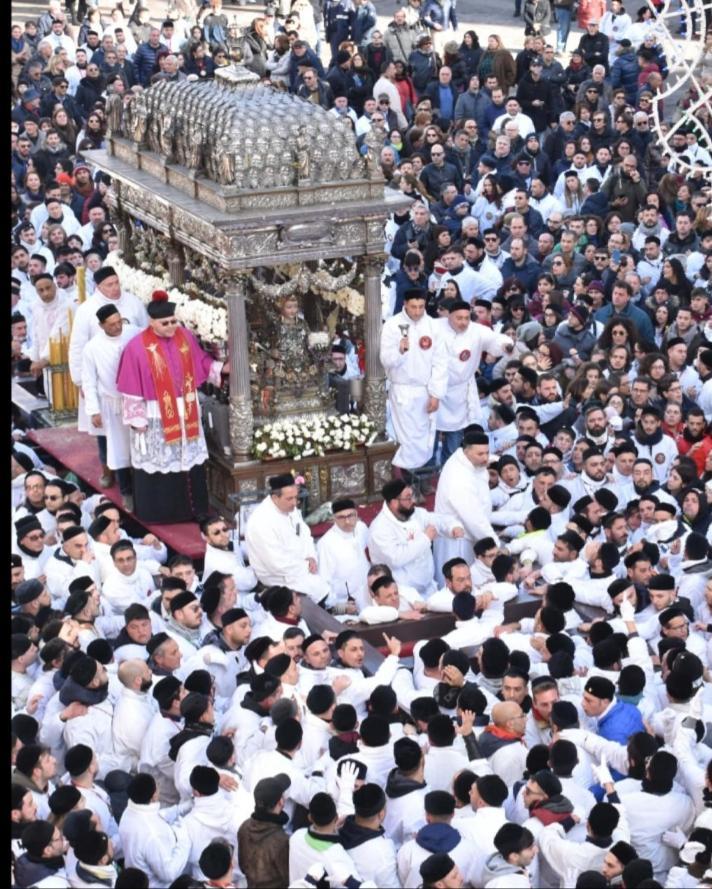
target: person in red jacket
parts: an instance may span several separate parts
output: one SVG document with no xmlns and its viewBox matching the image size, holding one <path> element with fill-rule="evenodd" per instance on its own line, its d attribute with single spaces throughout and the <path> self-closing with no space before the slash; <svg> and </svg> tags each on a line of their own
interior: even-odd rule
<svg viewBox="0 0 712 889">
<path fill-rule="evenodd" d="M 687 455 L 693 459 L 699 476 L 702 476 L 705 470 L 705 465 L 708 453 L 712 450 L 712 437 L 705 419 L 704 412 L 698 407 L 693 407 L 688 410 L 684 429 L 681 434 L 675 439 L 680 455 Z"/>
</svg>

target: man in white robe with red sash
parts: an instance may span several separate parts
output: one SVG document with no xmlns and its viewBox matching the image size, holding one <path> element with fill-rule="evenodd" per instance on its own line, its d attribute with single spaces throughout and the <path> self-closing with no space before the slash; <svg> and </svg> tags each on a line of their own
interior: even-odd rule
<svg viewBox="0 0 712 889">
<path fill-rule="evenodd" d="M 208 499 L 205 469 L 208 453 L 201 422 L 197 388 L 208 380 L 219 386 L 223 363 L 215 360 L 200 347 L 194 336 L 181 326 L 175 316 L 175 304 L 169 301 L 167 293 L 156 290 L 148 306 L 149 326 L 130 341 L 122 353 L 117 376 L 117 388 L 123 397 L 123 422 L 131 427 L 130 436 L 131 464 L 134 470 L 134 513 L 139 520 L 152 523 L 172 523 L 189 521 L 208 512 Z"/>
</svg>

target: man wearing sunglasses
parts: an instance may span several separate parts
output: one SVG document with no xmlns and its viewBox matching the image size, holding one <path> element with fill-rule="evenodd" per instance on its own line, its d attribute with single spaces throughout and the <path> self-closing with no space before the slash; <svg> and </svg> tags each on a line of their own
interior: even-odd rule
<svg viewBox="0 0 712 889">
<path fill-rule="evenodd" d="M 115 386 L 123 398 L 123 421 L 131 427 L 130 444 L 131 464 L 134 470 L 134 495 L 135 515 L 142 521 L 165 523 L 183 522 L 208 512 L 208 498 L 205 468 L 208 453 L 201 421 L 197 388 L 207 381 L 220 385 L 222 371 L 227 369 L 223 362 L 214 360 L 199 345 L 195 337 L 182 327 L 176 317 L 176 306 L 164 291 L 155 291 L 148 306 L 149 326 L 127 344 L 121 356 Z"/>
</svg>

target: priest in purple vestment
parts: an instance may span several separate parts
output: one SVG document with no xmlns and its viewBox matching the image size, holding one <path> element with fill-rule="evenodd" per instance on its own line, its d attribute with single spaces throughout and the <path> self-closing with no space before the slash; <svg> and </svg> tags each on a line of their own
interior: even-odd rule
<svg viewBox="0 0 712 889">
<path fill-rule="evenodd" d="M 155 291 L 148 307 L 149 327 L 128 342 L 122 354 L 117 375 L 117 389 L 122 394 L 124 423 L 131 427 L 130 436 L 131 464 L 134 470 L 134 513 L 139 520 L 154 523 L 173 523 L 187 521 L 208 513 L 208 496 L 205 469 L 208 453 L 200 417 L 198 387 L 208 380 L 219 386 L 221 373 L 228 366 L 215 360 L 201 348 L 194 336 L 179 324 L 175 316 L 175 306 L 164 291 Z"/>
</svg>

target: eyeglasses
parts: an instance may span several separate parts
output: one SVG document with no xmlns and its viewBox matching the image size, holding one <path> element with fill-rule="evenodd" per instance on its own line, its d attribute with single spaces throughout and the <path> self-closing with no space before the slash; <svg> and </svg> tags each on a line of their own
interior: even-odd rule
<svg viewBox="0 0 712 889">
<path fill-rule="evenodd" d="M 43 539 L 47 534 L 43 531 L 38 531 L 38 532 L 28 535 L 26 539 L 33 541 L 37 541 Z"/>
<path fill-rule="evenodd" d="M 44 499 L 47 500 L 52 501 L 59 500 L 61 499 L 61 495 L 49 495 L 45 494 Z"/>
</svg>

